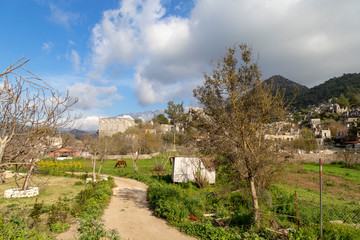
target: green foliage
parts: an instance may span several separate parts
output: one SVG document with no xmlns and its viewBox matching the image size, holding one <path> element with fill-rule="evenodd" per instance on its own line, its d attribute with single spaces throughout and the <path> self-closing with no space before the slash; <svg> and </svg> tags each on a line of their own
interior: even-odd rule
<svg viewBox="0 0 360 240">
<path fill-rule="evenodd" d="M 171 121 L 172 125 L 173 124 L 181 123 L 184 119 L 184 111 L 183 102 L 179 103 L 181 104 L 176 104 L 172 101 L 170 101 L 169 100 L 167 109 L 165 109 L 165 112 L 168 116 Z"/>
<path fill-rule="evenodd" d="M 143 121 L 141 118 L 138 118 L 134 120 L 136 124 L 140 124 L 144 122 Z"/>
<path fill-rule="evenodd" d="M 344 168 L 345 164 L 345 162 L 338 162 L 338 164 L 323 164 L 323 173 L 326 174 L 337 176 L 354 182 L 360 185 L 360 164 L 355 164 L 354 163 L 353 168 L 349 169 L 350 168 Z M 319 164 L 317 163 L 311 163 L 307 164 L 303 164 L 303 166 L 305 170 L 318 173 L 319 171 Z"/>
<path fill-rule="evenodd" d="M 253 214 L 248 204 L 250 199 L 240 192 L 228 193 L 220 196 L 212 187 L 199 189 L 192 183 L 183 183 L 175 185 L 162 181 L 153 181 L 149 184 L 148 193 L 148 198 L 155 215 L 166 219 L 174 226 L 178 227 L 183 231 L 190 235 L 194 236 L 201 239 L 240 239 L 239 235 L 238 226 L 250 226 L 253 222 Z M 217 225 L 211 217 L 204 217 L 202 213 L 216 213 L 216 218 L 224 218 L 226 223 L 230 228 L 225 229 Z M 193 222 L 189 221 L 190 214 L 202 219 L 202 222 Z M 248 237 L 247 239 L 261 239 L 254 237 L 254 238 Z"/>
<path fill-rule="evenodd" d="M 12 214 L 9 216 L 6 217 L 6 219 L 2 213 L 0 213 L 0 235 L 1 239 L 20 239 L 39 240 L 43 240 L 52 239 L 51 235 L 39 229 L 34 228 L 30 229 L 28 225 L 26 220 L 19 214 Z"/>
<path fill-rule="evenodd" d="M 86 189 L 82 190 L 76 197 L 76 203 L 73 207 L 72 212 L 73 215 L 79 215 L 80 217 L 90 215 L 96 218 L 100 216 L 107 205 L 109 203 L 112 192 L 111 188 L 114 187 L 114 182 L 113 178 L 109 177 L 107 181 L 93 182 L 87 185 Z"/>
<path fill-rule="evenodd" d="M 152 119 L 154 123 L 165 124 L 169 124 L 169 123 L 168 119 L 162 114 L 158 114 L 160 115 L 153 116 L 155 117 Z"/>
<path fill-rule="evenodd" d="M 247 239 L 256 239 L 254 238 L 242 238 L 239 236 L 233 231 L 218 227 L 214 227 L 210 221 L 204 221 L 206 222 L 193 223 L 185 222 L 179 225 L 179 228 L 186 233 L 199 239 L 218 240 L 223 240 L 228 239 L 226 240 Z M 259 239 L 261 238 L 256 238 Z"/>
<path fill-rule="evenodd" d="M 358 140 L 358 136 L 360 133 L 360 118 L 356 120 L 352 123 L 352 124 L 348 130 L 348 136 L 349 140 L 356 141 Z"/>
<path fill-rule="evenodd" d="M 355 91 L 352 91 L 348 93 L 348 100 L 351 108 L 356 107 L 360 105 L 360 94 L 358 90 L 356 93 L 356 89 Z"/>
<path fill-rule="evenodd" d="M 66 222 L 57 222 L 53 224 L 50 224 L 50 230 L 54 233 L 61 233 L 67 231 L 71 226 L 72 225 Z"/>
<path fill-rule="evenodd" d="M 308 139 L 302 138 L 298 138 L 293 141 L 293 145 L 295 149 L 298 149 L 306 151 L 314 151 L 318 149 L 318 146 L 315 138 Z"/>
<path fill-rule="evenodd" d="M 102 221 L 98 219 L 99 220 L 95 220 L 90 217 L 92 216 L 88 216 L 82 220 L 80 224 L 80 226 L 78 230 L 81 234 L 79 240 L 98 240 L 102 239 L 103 240 L 107 239 L 112 240 L 116 240 L 120 239 L 116 230 L 106 230 Z"/>
<path fill-rule="evenodd" d="M 339 97 L 335 100 L 337 104 L 338 103 L 340 106 L 341 107 L 348 107 L 349 109 L 350 105 L 349 102 L 345 96 L 343 96 L 345 95 L 341 93 Z"/>
<path fill-rule="evenodd" d="M 272 209 L 273 212 L 279 214 L 291 216 L 296 216 L 296 207 L 294 203 L 295 203 L 295 197 L 294 192 L 290 191 L 285 191 L 287 190 L 282 189 L 275 185 L 272 185 L 270 189 L 271 194 L 273 199 L 272 204 L 274 206 Z M 291 221 L 294 219 L 292 218 L 287 219 Z"/>
<path fill-rule="evenodd" d="M 42 212 L 41 212 L 43 208 L 44 203 L 43 202 L 41 203 L 37 203 L 37 198 L 35 202 L 35 203 L 31 212 L 29 216 L 30 217 L 31 217 L 34 223 L 34 225 L 38 225 L 40 221 L 41 221 L 40 216 Z"/>
<path fill-rule="evenodd" d="M 326 102 L 330 99 L 339 97 L 341 94 L 348 95 L 348 93 L 352 93 L 359 94 L 360 92 L 360 73 L 356 73 L 352 74 L 345 74 L 340 77 L 335 77 L 325 82 L 306 91 L 301 91 L 297 97 L 292 105 L 298 109 L 305 108 L 309 105 L 317 105 L 320 103 Z"/>
<path fill-rule="evenodd" d="M 181 187 L 159 182 L 155 182 L 149 185 L 148 192 L 148 198 L 150 202 L 150 206 L 154 211 L 154 215 L 165 218 L 172 224 L 174 224 L 185 221 L 190 214 L 201 216 L 199 214 L 204 207 L 203 202 L 205 200 L 194 195 L 195 191 L 190 190 L 184 191 Z"/>
<path fill-rule="evenodd" d="M 355 240 L 359 239 L 360 229 L 353 226 L 345 225 L 347 224 L 326 223 L 323 227 L 323 239 L 340 240 Z M 311 225 L 313 226 L 309 226 L 303 227 L 296 231 L 291 232 L 289 235 L 289 240 L 310 240 L 319 239 L 320 237 L 320 227 L 317 225 Z"/>
<path fill-rule="evenodd" d="M 59 197 L 58 201 L 54 204 L 52 205 L 49 213 L 48 224 L 50 226 L 51 226 L 56 223 L 60 222 L 64 224 L 68 216 L 68 214 L 70 210 L 70 199 L 66 198 L 63 198 Z"/>
</svg>

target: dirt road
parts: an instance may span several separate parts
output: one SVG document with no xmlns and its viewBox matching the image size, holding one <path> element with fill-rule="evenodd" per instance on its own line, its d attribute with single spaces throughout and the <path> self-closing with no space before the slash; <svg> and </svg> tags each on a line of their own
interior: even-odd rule
<svg viewBox="0 0 360 240">
<path fill-rule="evenodd" d="M 114 194 L 108 207 L 104 213 L 103 218 L 106 228 L 111 229 L 117 229 L 122 239 L 139 240 L 147 239 L 148 240 L 187 240 L 194 239 L 180 232 L 176 229 L 168 226 L 165 220 L 155 217 L 149 209 L 146 196 L 147 185 L 136 180 L 114 177 L 117 187 L 113 189 Z"/>
<path fill-rule="evenodd" d="M 106 229 L 116 229 L 121 237 L 121 239 L 132 240 L 194 240 L 195 238 L 190 237 L 182 233 L 176 229 L 168 226 L 166 221 L 154 216 L 148 206 L 147 197 L 147 185 L 135 180 L 124 178 L 114 177 L 117 187 L 113 189 L 113 195 L 109 205 L 105 210 L 102 218 L 104 222 Z M 75 237 L 79 237 L 77 230 L 78 225 L 75 224 L 70 230 L 57 236 L 57 239 L 74 239 Z"/>
</svg>

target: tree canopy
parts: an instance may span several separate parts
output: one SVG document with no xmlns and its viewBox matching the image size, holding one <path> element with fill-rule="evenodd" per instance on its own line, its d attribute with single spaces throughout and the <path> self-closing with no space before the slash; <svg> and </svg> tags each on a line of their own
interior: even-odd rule
<svg viewBox="0 0 360 240">
<path fill-rule="evenodd" d="M 181 104 L 176 104 L 172 101 L 170 101 L 169 100 L 167 109 L 165 109 L 165 113 L 167 114 L 169 119 L 170 119 L 172 124 L 179 124 L 177 123 L 183 122 L 184 114 L 185 116 L 184 111 L 183 102 L 179 103 Z"/>
<path fill-rule="evenodd" d="M 252 196 L 255 222 L 259 224 L 260 216 L 257 193 L 257 188 L 266 185 L 264 181 L 272 178 L 282 166 L 276 145 L 269 145 L 265 138 L 265 134 L 269 131 L 268 124 L 285 118 L 286 109 L 283 100 L 283 94 L 275 90 L 271 84 L 264 84 L 261 80 L 261 74 L 257 62 L 252 59 L 252 49 L 246 45 L 242 44 L 237 47 L 229 48 L 225 56 L 215 64 L 211 75 L 205 74 L 203 85 L 198 87 L 194 90 L 194 96 L 204 108 L 204 114 L 200 115 L 201 120 L 198 128 L 205 137 L 200 143 L 201 150 L 206 154 L 220 154 L 225 157 L 226 163 L 231 165 L 235 168 L 239 175 L 248 181 Z"/>
</svg>

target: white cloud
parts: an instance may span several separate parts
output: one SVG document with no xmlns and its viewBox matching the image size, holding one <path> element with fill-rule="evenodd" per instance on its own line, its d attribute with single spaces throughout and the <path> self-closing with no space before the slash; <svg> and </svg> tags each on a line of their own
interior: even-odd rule
<svg viewBox="0 0 360 240">
<path fill-rule="evenodd" d="M 96 116 L 92 115 L 94 116 L 89 116 L 82 118 L 76 120 L 74 126 L 75 129 L 78 129 L 86 131 L 94 131 L 98 130 L 99 122 L 99 116 Z"/>
<path fill-rule="evenodd" d="M 50 20 L 54 22 L 67 28 L 70 28 L 71 24 L 75 23 L 79 17 L 79 15 L 78 14 L 66 11 L 63 10 L 54 4 L 52 3 L 49 4 L 51 14 L 50 16 Z"/>
<path fill-rule="evenodd" d="M 51 42 L 45 42 L 44 44 L 43 42 L 42 49 L 43 50 L 47 53 L 50 53 L 51 52 L 53 47 L 54 47 L 54 44 Z"/>
<path fill-rule="evenodd" d="M 73 107 L 83 110 L 87 110 L 101 106 L 102 107 L 107 107 L 112 106 L 114 100 L 121 100 L 123 97 L 117 94 L 117 88 L 114 86 L 104 87 L 100 87 L 92 85 L 87 83 L 82 83 L 78 82 L 68 88 L 71 96 L 78 98 L 78 103 Z"/>
<path fill-rule="evenodd" d="M 271 1 L 261 0 L 228 1 L 208 0 L 197 0 L 189 18 L 167 14 L 160 0 L 123 0 L 119 9 L 104 12 L 103 19 L 94 28 L 92 34 L 92 51 L 93 75 L 99 78 L 110 68 L 119 64 L 124 64 L 135 69 L 135 92 L 140 103 L 144 105 L 167 100 L 173 98 L 187 98 L 192 95 L 192 88 L 201 81 L 203 72 L 209 72 L 211 59 L 217 59 L 222 57 L 227 47 L 231 47 L 235 43 L 249 43 L 253 48 L 255 54 L 259 53 L 259 62 L 265 78 L 278 74 L 308 86 L 318 84 L 332 77 L 341 75 L 345 72 L 357 72 L 360 66 L 358 59 L 360 54 L 359 39 L 360 19 L 357 15 L 360 10 L 360 1 L 332 1 L 326 0 L 310 1 L 290 0 L 286 1 L 280 0 Z"/>
<path fill-rule="evenodd" d="M 74 41 L 70 40 L 68 42 L 69 47 L 70 46 L 75 46 L 76 44 Z"/>
<path fill-rule="evenodd" d="M 73 69 L 77 72 L 79 72 L 80 68 L 81 60 L 80 56 L 77 51 L 73 50 L 71 50 L 71 52 L 66 55 L 67 59 L 72 63 Z"/>
</svg>

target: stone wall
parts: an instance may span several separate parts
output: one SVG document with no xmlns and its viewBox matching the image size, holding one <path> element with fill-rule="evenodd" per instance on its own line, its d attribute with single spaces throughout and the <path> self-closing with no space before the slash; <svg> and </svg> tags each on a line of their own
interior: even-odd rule
<svg viewBox="0 0 360 240">
<path fill-rule="evenodd" d="M 6 198 L 15 198 L 30 197 L 35 196 L 39 194 L 39 188 L 37 187 L 31 187 L 26 190 L 22 190 L 18 188 L 14 189 L 9 189 L 5 191 L 4 196 Z"/>
<path fill-rule="evenodd" d="M 129 128 L 133 126 L 135 126 L 135 121 L 131 118 L 100 118 L 99 121 L 99 135 L 100 137 L 105 136 L 111 136 L 114 134 L 119 132 L 123 133 Z"/>
</svg>

